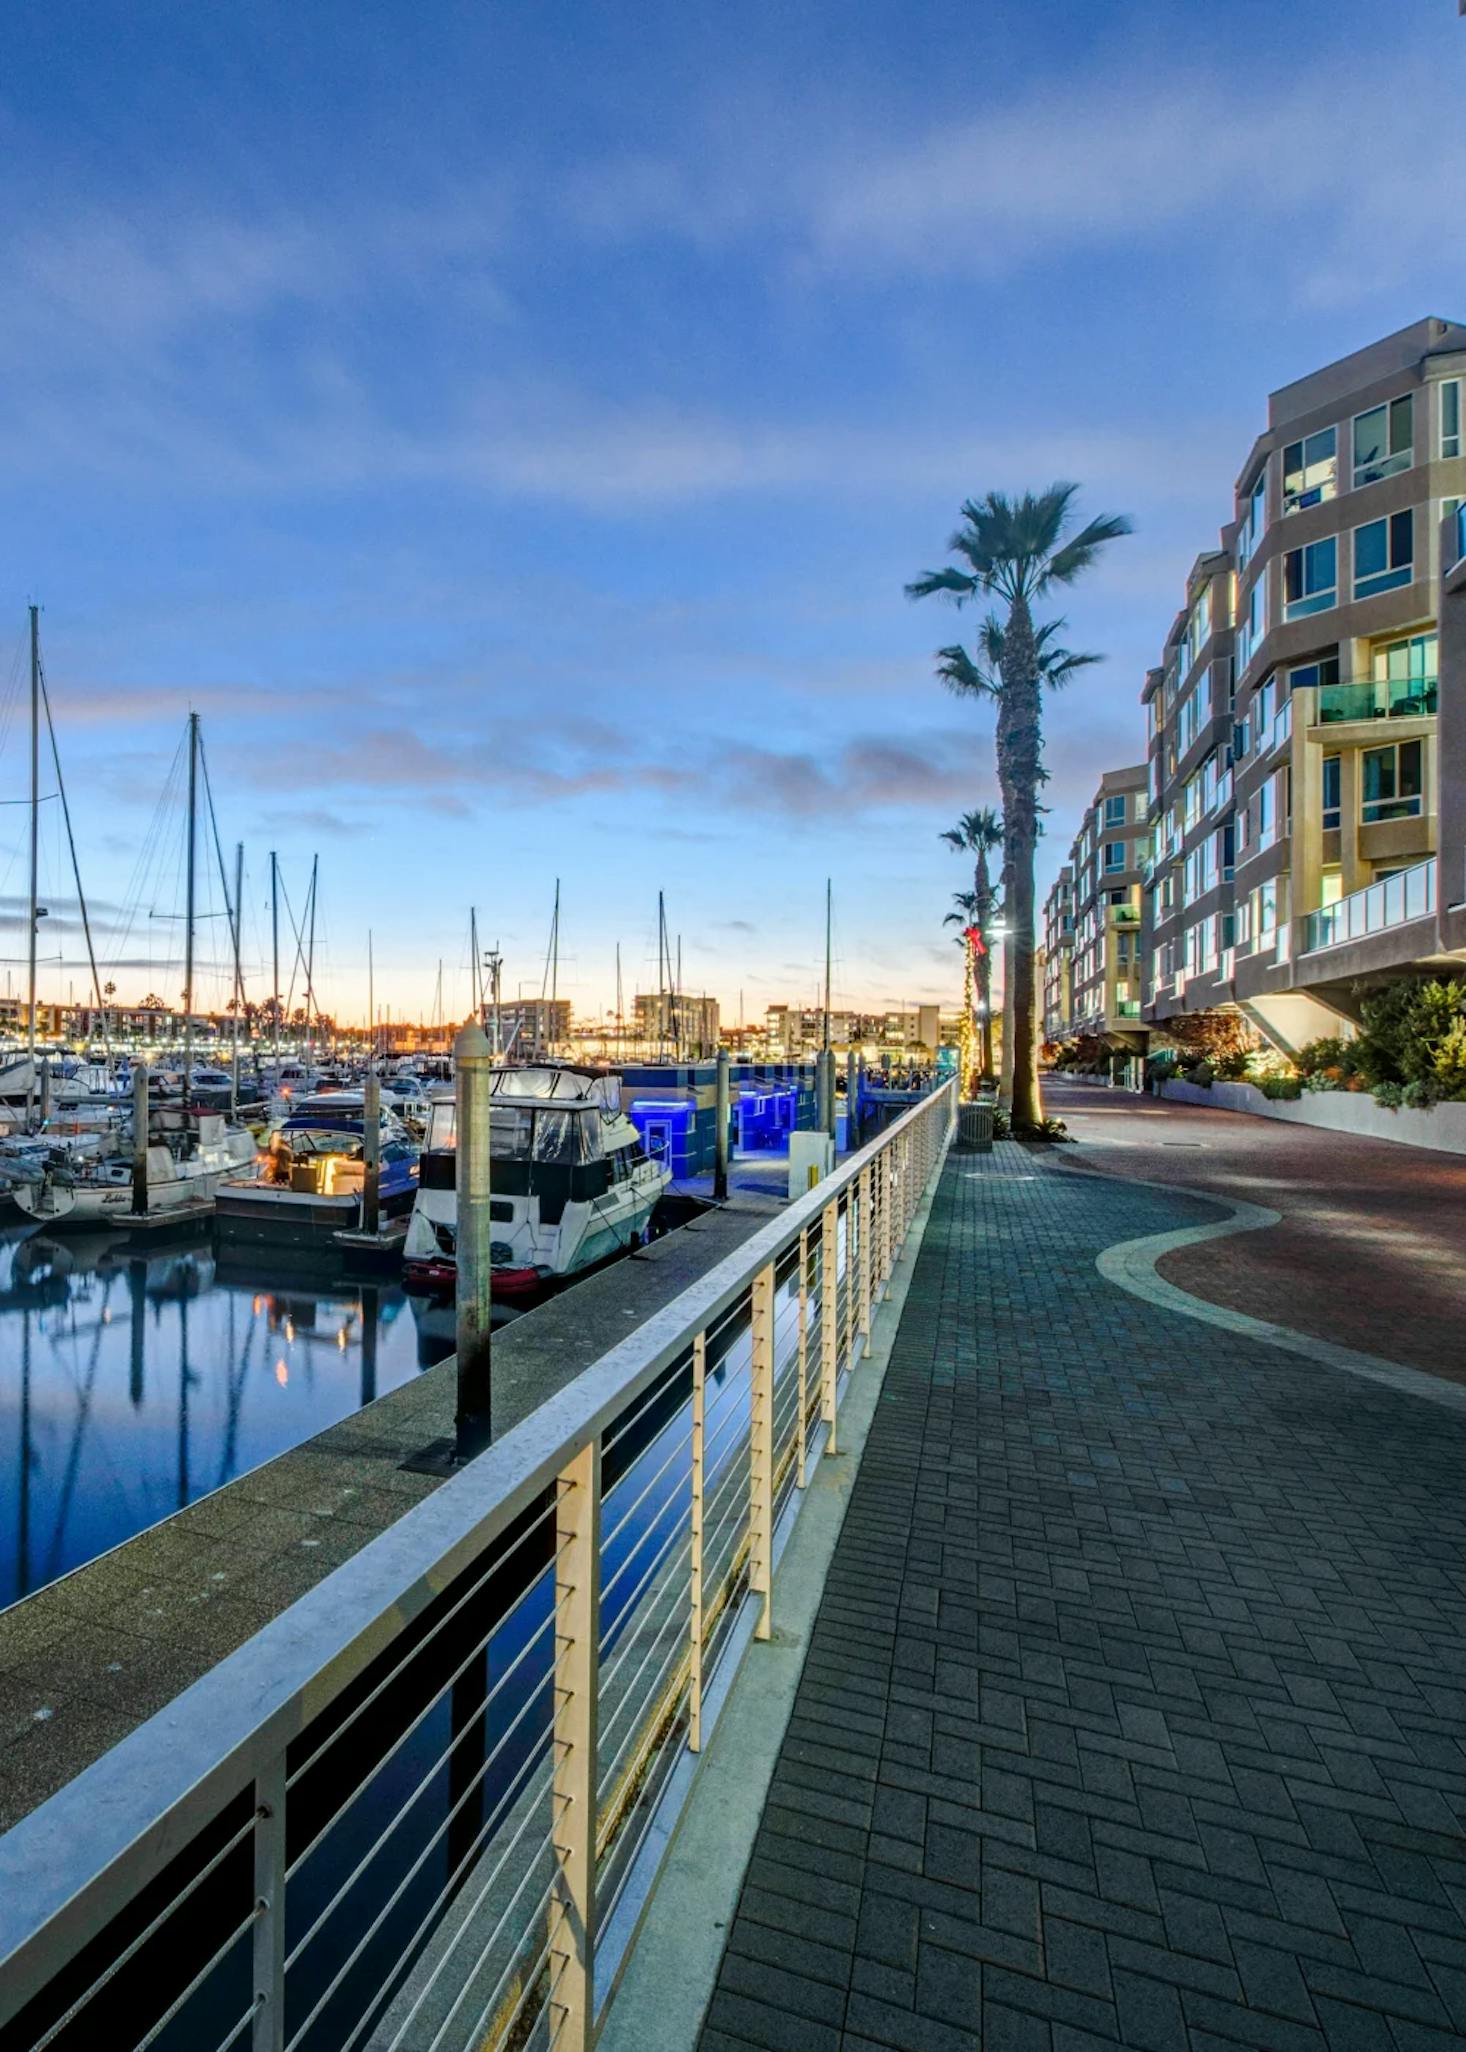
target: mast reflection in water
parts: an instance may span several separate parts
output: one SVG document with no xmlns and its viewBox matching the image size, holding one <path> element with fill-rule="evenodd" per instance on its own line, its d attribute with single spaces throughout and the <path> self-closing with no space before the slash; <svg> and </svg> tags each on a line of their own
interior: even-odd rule
<svg viewBox="0 0 1466 2052">
<path fill-rule="evenodd" d="M 217 1272 L 210 1237 L 145 1249 L 116 1233 L 54 1235 L 13 1226 L 0 1234 L 0 1607 L 8 1605 L 110 1549 L 184 1506 L 337 1422 L 451 1351 L 451 1317 L 439 1332 L 421 1329 L 401 1289 L 294 1276 L 281 1287 Z"/>
</svg>

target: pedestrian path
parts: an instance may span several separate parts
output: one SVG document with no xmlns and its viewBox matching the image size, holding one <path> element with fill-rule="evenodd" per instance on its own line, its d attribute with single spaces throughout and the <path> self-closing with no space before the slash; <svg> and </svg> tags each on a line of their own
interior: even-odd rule
<svg viewBox="0 0 1466 2052">
<path fill-rule="evenodd" d="M 702 2052 L 1092 2052 L 1101 2045 L 1279 2052 L 1446 2052 L 1466 2028 L 1466 1419 L 1457 1412 L 1146 1301 L 1100 1277 L 1095 1258 L 1116 1243 L 1226 1216 L 1219 1203 L 1062 1167 L 1051 1154 L 1010 1146 L 948 1162 L 929 1223 L 701 2039 Z"/>
</svg>

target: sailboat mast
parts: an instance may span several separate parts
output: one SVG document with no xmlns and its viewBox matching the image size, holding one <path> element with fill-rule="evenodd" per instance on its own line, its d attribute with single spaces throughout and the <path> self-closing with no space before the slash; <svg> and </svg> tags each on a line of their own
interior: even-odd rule
<svg viewBox="0 0 1466 2052">
<path fill-rule="evenodd" d="M 826 910 L 825 964 L 823 1007 L 823 1029 L 822 1048 L 828 1052 L 831 1045 L 831 986 L 832 924 L 832 881 L 827 877 Z"/>
<path fill-rule="evenodd" d="M 188 728 L 188 814 L 186 856 L 186 881 L 183 1092 L 185 1105 L 190 1098 L 192 1083 L 196 892 L 198 713 L 190 713 Z"/>
<path fill-rule="evenodd" d="M 310 907 L 309 934 L 306 967 L 306 1052 L 308 1065 L 313 1049 L 312 1017 L 315 1009 L 313 979 L 313 972 L 318 870 L 318 854 L 313 857 L 310 892 Z"/>
<path fill-rule="evenodd" d="M 470 907 L 470 952 L 471 992 L 474 1015 L 481 1028 L 483 1023 L 483 1014 L 476 912 L 476 908 Z"/>
<path fill-rule="evenodd" d="M 374 958 L 372 929 L 368 931 L 368 980 L 369 1072 L 374 1073 L 376 1065 L 376 1019 L 374 1001 Z"/>
<path fill-rule="evenodd" d="M 621 954 L 621 945 L 618 939 L 616 946 L 616 1013 L 617 1045 L 619 1054 L 623 1035 L 623 984 Z"/>
<path fill-rule="evenodd" d="M 560 912 L 560 880 L 557 876 L 555 884 L 555 897 L 552 928 L 551 1012 L 549 1021 L 552 1054 L 556 1047 L 555 1030 L 557 1014 L 558 974 Z"/>
<path fill-rule="evenodd" d="M 234 900 L 232 916 L 234 948 L 234 1001 L 233 1058 L 231 1084 L 231 1111 L 237 1113 L 238 1103 L 241 1023 L 244 1006 L 241 949 L 243 854 L 243 842 L 236 844 Z"/>
<path fill-rule="evenodd" d="M 657 1013 L 658 1059 L 665 1060 L 666 1050 L 668 1003 L 667 998 L 667 953 L 664 893 L 659 889 L 658 896 L 658 998 Z"/>
<path fill-rule="evenodd" d="M 279 1089 L 281 1056 L 280 1047 L 280 982 L 278 904 L 278 864 L 276 850 L 270 854 L 272 925 L 272 1004 L 274 1037 L 275 1089 Z"/>
<path fill-rule="evenodd" d="M 40 674 L 38 605 L 29 607 L 31 684 L 29 880 L 28 995 L 28 1050 L 31 1080 L 27 1098 L 35 1086 L 38 922 L 39 796 L 39 714 Z"/>
</svg>

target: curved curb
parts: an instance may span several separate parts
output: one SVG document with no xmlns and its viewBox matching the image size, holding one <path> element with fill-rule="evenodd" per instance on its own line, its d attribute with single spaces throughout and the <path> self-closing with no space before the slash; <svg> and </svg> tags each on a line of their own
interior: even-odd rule
<svg viewBox="0 0 1466 2052">
<path fill-rule="evenodd" d="M 1156 1265 L 1169 1252 L 1237 1233 L 1263 1229 L 1281 1223 L 1282 1213 L 1212 1192 L 1181 1190 L 1168 1184 L 1066 1164 L 1061 1172 L 1155 1192 L 1173 1198 L 1179 1195 L 1225 1208 L 1231 1216 L 1210 1224 L 1139 1236 L 1112 1245 L 1098 1253 L 1095 1265 L 1103 1279 L 1156 1307 L 1216 1326 L 1254 1342 L 1277 1348 L 1408 1395 L 1417 1396 L 1466 1417 L 1466 1386 L 1204 1300 L 1159 1276 Z"/>
</svg>

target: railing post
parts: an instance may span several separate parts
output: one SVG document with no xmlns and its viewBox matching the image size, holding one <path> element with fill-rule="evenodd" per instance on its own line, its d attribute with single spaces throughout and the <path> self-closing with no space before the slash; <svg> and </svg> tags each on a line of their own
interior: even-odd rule
<svg viewBox="0 0 1466 2052">
<path fill-rule="evenodd" d="M 853 1371 L 856 1361 L 857 1302 L 856 1281 L 857 1209 L 857 1181 L 847 1185 L 845 1214 L 846 1226 L 844 1309 L 844 1324 L 848 1366 Z"/>
<path fill-rule="evenodd" d="M 702 1677 L 704 1634 L 703 1569 L 704 1512 L 706 1335 L 700 1330 L 693 1343 L 690 1606 L 689 1730 L 688 1747 L 693 1753 L 701 1750 L 702 1722 Z"/>
<path fill-rule="evenodd" d="M 751 1298 L 750 1558 L 749 1589 L 762 1598 L 754 1638 L 766 1641 L 771 1635 L 774 1440 L 775 1270 L 772 1261 L 754 1275 Z"/>
<path fill-rule="evenodd" d="M 861 1224 L 860 1240 L 859 1323 L 861 1333 L 868 1343 L 871 1330 L 872 1276 L 871 1258 L 872 1214 L 872 1170 L 868 1164 L 861 1172 L 858 1183 Z"/>
<path fill-rule="evenodd" d="M 823 1208 L 821 1229 L 821 1277 L 820 1310 L 821 1398 L 822 1416 L 827 1429 L 826 1454 L 838 1452 L 836 1404 L 838 1350 L 838 1229 L 837 1204 L 831 1203 Z"/>
<path fill-rule="evenodd" d="M 250 2052 L 284 2052 L 284 1992 L 286 1849 L 285 1835 L 286 1759 L 282 1749 L 255 1780 L 254 1882 L 256 1910 L 253 1944 L 254 2015 Z"/>
<path fill-rule="evenodd" d="M 807 1487 L 807 1431 L 808 1397 L 807 1392 L 809 1255 L 808 1232 L 807 1227 L 800 1232 L 797 1313 L 797 1482 L 800 1489 Z"/>
<path fill-rule="evenodd" d="M 557 1476 L 556 1526 L 553 1761 L 551 1839 L 556 1862 L 549 1933 L 550 2006 L 557 2016 L 550 2035 L 559 2052 L 589 2052 L 594 2039 L 594 1975 L 600 1546 L 600 1448 L 598 1438 L 583 1448 Z"/>
<path fill-rule="evenodd" d="M 892 1269 L 893 1221 L 897 1148 L 893 1143 L 882 1156 L 880 1279 L 884 1291 Z"/>
</svg>

